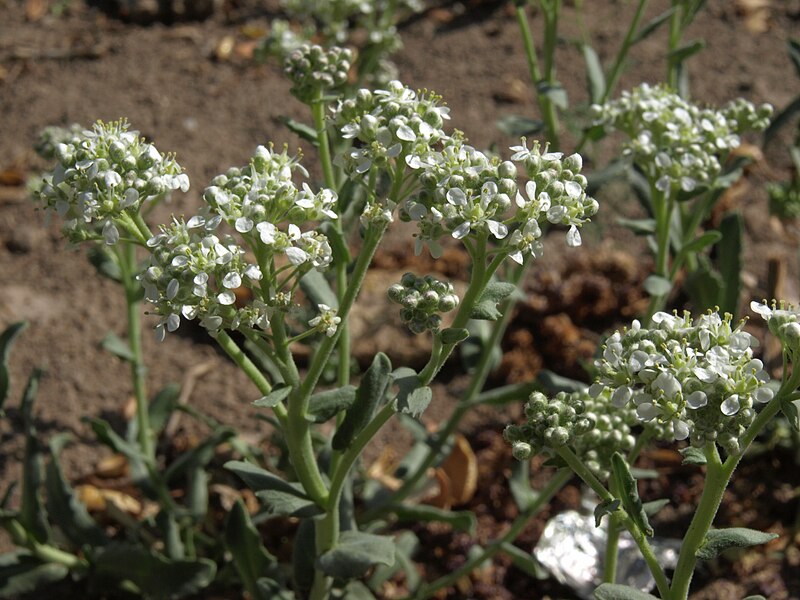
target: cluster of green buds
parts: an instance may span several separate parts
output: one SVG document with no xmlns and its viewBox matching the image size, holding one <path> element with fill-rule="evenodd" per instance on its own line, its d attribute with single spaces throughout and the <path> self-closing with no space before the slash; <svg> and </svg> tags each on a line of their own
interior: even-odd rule
<svg viewBox="0 0 800 600">
<path fill-rule="evenodd" d="M 532 393 L 524 409 L 525 424 L 507 426 L 503 435 L 512 446 L 512 454 L 519 460 L 526 460 L 532 456 L 541 453 L 553 455 L 561 448 L 570 448 L 599 479 L 608 479 L 611 468 L 610 461 L 614 452 L 627 453 L 634 447 L 635 441 L 630 428 L 636 423 L 635 411 L 628 407 L 618 407 L 611 403 L 608 395 L 590 396 L 586 391 L 571 392 L 560 392 L 552 399 L 539 392 Z"/>
<path fill-rule="evenodd" d="M 138 213 L 143 203 L 160 199 L 173 190 L 189 190 L 189 180 L 173 157 L 162 155 L 153 145 L 146 142 L 134 131 L 128 131 L 128 122 L 121 120 L 110 123 L 97 122 L 92 129 L 71 135 L 67 134 L 50 149 L 58 162 L 52 174 L 46 176 L 37 194 L 47 209 L 52 210 L 65 219 L 64 228 L 65 235 L 74 242 L 90 239 L 103 239 L 107 245 L 115 245 L 120 237 L 120 227 L 138 239 L 142 238 L 144 229 L 137 224 Z M 46 142 L 43 147 L 47 152 L 49 147 Z"/>
<path fill-rule="evenodd" d="M 347 82 L 352 59 L 352 50 L 335 46 L 326 49 L 318 45 L 303 44 L 288 53 L 284 61 L 284 70 L 289 79 L 293 82 L 292 93 L 303 102 L 309 104 L 325 95 L 333 94 Z"/>
<path fill-rule="evenodd" d="M 356 145 L 337 157 L 337 161 L 352 178 L 366 182 L 373 178 L 383 170 L 404 168 L 406 164 L 413 167 L 420 166 L 422 159 L 442 140 L 447 137 L 443 129 L 444 121 L 449 118 L 449 108 L 440 104 L 441 98 L 435 94 L 417 93 L 397 81 L 391 81 L 386 88 L 372 92 L 367 89 L 359 89 L 353 97 L 339 102 L 332 116 L 333 123 L 341 132 L 343 138 L 353 140 Z"/>
<path fill-rule="evenodd" d="M 428 330 L 437 331 L 441 325 L 442 319 L 439 313 L 446 313 L 456 308 L 459 302 L 452 283 L 441 281 L 429 275 L 418 277 L 411 273 L 404 273 L 399 284 L 393 284 L 388 290 L 388 296 L 390 300 L 402 306 L 400 314 L 403 322 L 413 333 L 418 334 Z"/>
<path fill-rule="evenodd" d="M 640 421 L 671 429 L 673 440 L 689 440 L 694 447 L 701 447 L 710 442 L 715 442 L 731 455 L 739 451 L 739 439 L 755 417 L 754 403 L 767 403 L 775 394 L 766 384 L 769 379 L 761 361 L 753 357 L 754 338 L 742 329 L 743 322 L 734 328 L 731 324 L 731 316 L 710 312 L 694 320 L 687 312 L 681 316 L 659 312 L 653 316 L 654 328 L 645 330 L 637 320 L 627 330 L 615 332 L 604 344 L 602 358 L 597 361 L 598 379 L 589 392 L 596 396 L 605 393 L 611 393 L 611 402 L 617 406 L 633 406 Z"/>
<path fill-rule="evenodd" d="M 259 145 L 249 164 L 216 177 L 202 195 L 206 203 L 201 212 L 185 222 L 178 220 L 148 241 L 152 251 L 149 267 L 142 276 L 147 298 L 162 317 L 156 335 L 161 338 L 166 331 L 174 331 L 180 325 L 180 316 L 189 319 L 199 318 L 201 325 L 213 332 L 223 327 L 230 329 L 255 328 L 266 330 L 275 311 L 287 311 L 292 303 L 292 294 L 300 277 L 313 268 L 324 270 L 332 261 L 332 251 L 326 236 L 318 230 L 318 222 L 338 218 L 334 209 L 337 198 L 336 193 L 326 189 L 315 192 L 305 182 L 298 188 L 292 176 L 309 176 L 297 158 Z M 321 305 L 318 316 L 308 325 L 329 335 L 335 332 L 338 318 L 329 308 Z M 243 286 L 250 289 L 252 299 L 243 307 L 237 307 L 235 290 Z M 214 233 L 223 224 L 240 236 Z M 248 247 L 256 262 L 247 262 Z"/>
<path fill-rule="evenodd" d="M 623 131 L 629 138 L 625 150 L 662 193 L 692 192 L 697 188 L 710 187 L 721 170 L 721 157 L 740 145 L 740 135 L 747 130 L 761 131 L 767 127 L 773 108 L 766 104 L 757 108 L 743 99 L 732 101 L 720 109 L 702 108 L 687 101 L 665 86 L 643 84 L 629 92 L 624 92 L 620 99 L 592 107 L 597 125 L 604 125 Z"/>
<path fill-rule="evenodd" d="M 79 139 L 85 128 L 79 124 L 74 123 L 67 127 L 53 126 L 47 126 L 41 131 L 35 144 L 34 149 L 38 155 L 47 160 L 56 160 L 57 156 L 57 149 L 60 144 L 71 144 L 74 140 Z"/>
</svg>

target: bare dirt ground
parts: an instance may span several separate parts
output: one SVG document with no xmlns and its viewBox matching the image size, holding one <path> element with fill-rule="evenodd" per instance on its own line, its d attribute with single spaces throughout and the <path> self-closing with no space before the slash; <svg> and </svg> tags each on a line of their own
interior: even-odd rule
<svg viewBox="0 0 800 600">
<path fill-rule="evenodd" d="M 278 120 L 280 116 L 308 119 L 276 64 L 257 64 L 252 60 L 253 36 L 266 32 L 278 9 L 274 1 L 228 0 L 208 20 L 142 24 L 123 23 L 97 7 L 73 0 L 58 17 L 49 10 L 57 2 L 0 0 L 0 329 L 23 318 L 31 322 L 11 357 L 12 386 L 5 419 L 0 420 L 0 490 L 18 477 L 22 443 L 16 406 L 28 373 L 37 365 L 47 369 L 37 402 L 38 428 L 47 435 L 68 430 L 80 441 L 65 454 L 66 466 L 76 478 L 93 470 L 97 457 L 84 416 L 102 416 L 118 424 L 131 392 L 127 366 L 98 345 L 109 330 L 124 335 L 124 306 L 121 291 L 95 274 L 82 248 L 70 248 L 62 241 L 56 224 L 47 225 L 26 194 L 24 181 L 41 166 L 30 149 L 42 127 L 126 118 L 161 150 L 174 152 L 192 180 L 192 189 L 159 209 L 156 219 L 193 211 L 208 180 L 229 166 L 245 164 L 256 145 L 271 142 L 297 147 L 301 141 Z M 643 297 L 636 290 L 650 267 L 615 223 L 616 216 L 637 214 L 629 196 L 605 190 L 597 223 L 585 230 L 583 249 L 568 254 L 554 243 L 526 283 L 527 297 L 503 344 L 508 353 L 494 379 L 495 383 L 528 379 L 542 366 L 580 378 L 580 362 L 592 357 L 600 332 L 632 318 Z M 409 86 L 437 90 L 451 106 L 454 126 L 464 131 L 476 147 L 503 149 L 514 143 L 494 126 L 495 119 L 510 114 L 537 115 L 517 26 L 506 2 L 474 1 L 459 4 L 445 3 L 409 21 L 401 30 L 405 48 L 396 58 L 401 80 Z M 748 28 L 741 2 L 710 0 L 686 39 L 705 39 L 707 48 L 689 61 L 693 98 L 716 105 L 738 96 L 783 108 L 800 90 L 785 48 L 788 37 L 800 33 L 800 1 L 773 1 L 763 33 Z M 747 467 L 732 486 L 722 516 L 727 521 L 764 527 L 785 534 L 780 545 L 698 576 L 695 598 L 738 599 L 755 592 L 772 599 L 800 598 L 793 520 L 798 506 L 796 467 L 792 456 L 778 454 Z M 250 382 L 203 340 L 172 334 L 162 345 L 146 336 L 151 390 L 186 379 L 194 366 L 208 364 L 208 370 L 198 378 L 189 402 L 216 419 L 254 433 L 260 431 L 250 403 L 258 394 Z M 796 241 L 768 217 L 764 181 L 770 177 L 789 178 L 785 131 L 730 202 L 745 214 L 747 226 L 747 301 L 766 295 L 768 257 L 776 256 L 789 268 L 785 294 L 796 296 Z M 485 412 L 471 421 L 472 442 L 486 468 L 480 494 L 469 507 L 479 513 L 483 541 L 495 535 L 514 509 L 498 475 L 510 469 L 510 456 L 498 437 L 503 423 Z M 512 598 L 567 597 L 567 590 L 533 581 L 500 560 L 469 589 L 450 590 L 449 598 Z M 603 62 L 612 59 L 633 9 L 632 3 L 619 0 L 586 2 L 587 28 Z M 579 35 L 572 6 L 565 7 L 558 73 L 573 106 L 586 102 L 582 57 L 570 42 Z M 618 89 L 664 79 L 664 33 L 644 41 L 635 50 Z M 668 454 L 647 458 L 664 473 L 652 492 L 685 504 L 697 496 L 697 477 L 670 464 Z M 398 233 L 377 263 L 391 273 L 403 272 L 413 253 L 411 240 Z M 448 571 L 461 560 L 470 541 L 452 537 L 437 542 L 446 556 L 428 564 L 428 576 Z M 546 517 L 560 507 L 577 504 L 574 485 L 526 533 L 519 545 L 530 548 L 538 537 Z M 425 418 L 432 421 L 448 411 L 456 381 L 436 389 L 436 406 Z M 458 259 L 449 265 L 426 263 L 420 268 L 463 276 Z M 647 17 L 658 15 L 670 2 L 651 1 Z M 670 487 L 666 474 L 682 473 L 680 486 Z M 397 345 L 379 336 L 368 345 Z M 390 426 L 386 434 L 390 444 L 398 431 Z"/>
</svg>

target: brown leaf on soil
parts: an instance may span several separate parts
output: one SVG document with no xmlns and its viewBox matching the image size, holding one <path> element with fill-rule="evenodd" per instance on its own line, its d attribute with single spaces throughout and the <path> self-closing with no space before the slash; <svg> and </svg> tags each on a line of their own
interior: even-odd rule
<svg viewBox="0 0 800 600">
<path fill-rule="evenodd" d="M 428 487 L 430 491 L 421 498 L 421 503 L 429 505 L 445 510 L 449 510 L 452 506 L 451 480 L 445 471 L 440 468 L 432 470 L 432 485 Z"/>
<path fill-rule="evenodd" d="M 220 61 L 226 61 L 230 59 L 235 47 L 235 40 L 234 36 L 229 35 L 224 37 L 218 41 L 214 49 L 214 57 Z"/>
<path fill-rule="evenodd" d="M 238 58 L 249 61 L 253 58 L 255 51 L 259 45 L 259 40 L 248 40 L 246 41 L 238 42 L 234 48 L 234 53 Z"/>
<path fill-rule="evenodd" d="M 94 475 L 104 479 L 114 479 L 128 476 L 129 470 L 129 464 L 126 457 L 121 454 L 115 454 L 102 459 L 95 468 Z"/>
<path fill-rule="evenodd" d="M 507 78 L 504 82 L 502 88 L 493 94 L 493 98 L 498 102 L 514 104 L 521 104 L 525 102 L 528 94 L 528 86 L 518 78 Z"/>
<path fill-rule="evenodd" d="M 90 512 L 103 512 L 109 508 L 109 504 L 113 504 L 117 509 L 132 515 L 139 515 L 142 510 L 142 504 L 137 500 L 131 496 L 120 491 L 95 487 L 89 484 L 83 484 L 75 487 L 75 490 L 78 497 L 86 506 Z"/>
<path fill-rule="evenodd" d="M 26 178 L 26 174 L 24 170 L 17 166 L 11 166 L 0 170 L 0 186 L 15 187 L 24 185 Z"/>
<path fill-rule="evenodd" d="M 746 28 L 753 33 L 764 33 L 770 29 L 770 20 L 772 7 L 771 0 L 736 0 L 735 4 L 737 15 L 743 19 Z"/>
<path fill-rule="evenodd" d="M 449 478 L 450 485 L 451 505 L 457 505 L 465 504 L 470 501 L 476 492 L 478 471 L 477 460 L 468 440 L 463 435 L 457 435 L 453 449 L 451 453 L 441 466 L 441 468 Z"/>
<path fill-rule="evenodd" d="M 48 0 L 25 0 L 25 15 L 27 20 L 33 22 L 37 21 L 46 15 L 49 9 L 49 4 Z"/>
</svg>

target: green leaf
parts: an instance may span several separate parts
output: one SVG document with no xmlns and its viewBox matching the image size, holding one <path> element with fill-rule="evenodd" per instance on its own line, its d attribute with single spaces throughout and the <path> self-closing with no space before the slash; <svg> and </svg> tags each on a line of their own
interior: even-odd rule
<svg viewBox="0 0 800 600">
<path fill-rule="evenodd" d="M 60 452 L 71 435 L 62 433 L 55 436 L 50 441 L 50 447 L 51 459 L 46 468 L 45 484 L 46 496 L 46 507 L 53 524 L 58 527 L 73 546 L 77 548 L 87 545 L 95 547 L 107 544 L 110 540 L 89 514 L 85 506 L 79 499 L 63 474 L 59 459 Z"/>
<path fill-rule="evenodd" d="M 318 144 L 317 134 L 314 128 L 306 124 L 285 116 L 281 116 L 277 119 L 291 131 L 296 134 L 301 138 L 307 141 L 317 148 Z"/>
<path fill-rule="evenodd" d="M 351 600 L 376 600 L 375 596 L 367 586 L 360 581 L 356 580 L 348 582 L 348 583 L 343 591 L 342 599 Z"/>
<path fill-rule="evenodd" d="M 738 308 L 741 291 L 741 272 L 743 268 L 744 226 L 743 216 L 739 213 L 727 213 L 721 221 L 719 228 L 722 238 L 717 248 L 717 263 L 723 285 L 719 301 L 720 314 L 727 312 L 735 316 L 738 312 Z"/>
<path fill-rule="evenodd" d="M 334 309 L 338 308 L 338 299 L 324 275 L 316 269 L 312 269 L 303 276 L 300 281 L 301 288 L 312 304 L 317 305 L 324 304 Z"/>
<path fill-rule="evenodd" d="M 277 562 L 275 557 L 270 554 L 264 546 L 260 535 L 253 524 L 248 513 L 241 500 L 237 500 L 227 517 L 223 537 L 223 541 L 226 549 L 231 555 L 234 566 L 248 591 L 259 600 L 269 600 L 266 596 L 260 597 L 257 582 L 259 578 L 269 575 L 274 571 Z"/>
<path fill-rule="evenodd" d="M 627 513 L 642 532 L 647 536 L 651 537 L 654 533 L 649 521 L 638 492 L 636 480 L 631 473 L 628 464 L 619 452 L 615 452 L 612 456 L 612 476 L 621 496 L 622 505 Z"/>
<path fill-rule="evenodd" d="M 292 553 L 292 566 L 294 583 L 296 588 L 300 590 L 306 591 L 310 590 L 313 584 L 315 572 L 315 562 L 314 557 L 316 556 L 315 529 L 314 521 L 310 519 L 305 519 L 300 521 L 297 531 L 295 535 Z"/>
<path fill-rule="evenodd" d="M 253 402 L 253 405 L 260 408 L 273 408 L 282 402 L 286 398 L 289 396 L 293 388 L 287 385 L 278 385 L 270 393 Z"/>
<path fill-rule="evenodd" d="M 515 284 L 500 282 L 489 282 L 473 308 L 470 318 L 484 320 L 496 320 L 503 315 L 497 309 L 497 304 L 512 294 L 516 289 Z"/>
<path fill-rule="evenodd" d="M 600 101 L 606 89 L 606 83 L 603 69 L 598 56 L 593 47 L 588 44 L 582 44 L 581 48 L 586 65 L 586 69 L 587 87 L 591 101 L 595 103 Z"/>
<path fill-rule="evenodd" d="M 715 558 L 728 549 L 735 547 L 748 547 L 763 544 L 780 537 L 776 534 L 763 532 L 746 528 L 727 528 L 725 529 L 716 529 L 708 532 L 703 542 L 696 552 L 697 559 L 706 560 L 710 560 Z"/>
<path fill-rule="evenodd" d="M 631 46 L 632 46 L 642 41 L 648 37 L 653 33 L 670 18 L 675 11 L 677 7 L 672 7 L 663 12 L 651 20 L 642 27 L 632 39 Z"/>
<path fill-rule="evenodd" d="M 696 311 L 703 310 L 719 305 L 724 284 L 719 273 L 713 271 L 707 261 L 700 261 L 700 265 L 696 271 L 690 272 L 682 286 L 687 293 Z M 700 258 L 704 258 L 701 254 Z"/>
<path fill-rule="evenodd" d="M 236 436 L 236 430 L 226 427 L 220 427 L 198 445 L 187 451 L 180 454 L 176 460 L 172 462 L 165 471 L 164 476 L 165 480 L 168 484 L 172 484 L 176 483 L 193 469 L 204 469 L 209 462 L 213 459 L 216 452 L 216 448 Z"/>
<path fill-rule="evenodd" d="M 693 55 L 702 50 L 705 46 L 705 42 L 701 40 L 697 40 L 688 44 L 686 44 L 674 50 L 667 55 L 669 59 L 675 63 L 681 63 Z"/>
<path fill-rule="evenodd" d="M 537 375 L 537 380 L 548 393 L 552 394 L 556 394 L 561 391 L 570 392 L 580 392 L 585 391 L 588 387 L 586 383 L 565 377 L 546 369 L 541 369 Z"/>
<path fill-rule="evenodd" d="M 604 583 L 595 590 L 594 594 L 595 600 L 657 600 L 656 597 L 650 594 L 628 586 L 617 584 Z"/>
<path fill-rule="evenodd" d="M 720 241 L 723 236 L 721 232 L 714 230 L 706 232 L 684 245 L 679 252 L 679 256 L 686 256 L 690 253 L 697 253 L 714 244 Z"/>
<path fill-rule="evenodd" d="M 419 378 L 415 371 L 406 367 L 400 367 L 393 374 L 394 381 L 398 386 L 399 390 L 395 402 L 395 410 L 401 413 L 408 414 L 414 418 L 419 418 L 429 404 L 432 398 L 432 390 L 427 386 L 422 386 Z"/>
<path fill-rule="evenodd" d="M 643 281 L 643 287 L 648 294 L 654 297 L 663 296 L 669 294 L 672 288 L 672 283 L 664 277 L 656 275 L 650 275 Z"/>
<path fill-rule="evenodd" d="M 324 510 L 317 505 L 314 501 L 300 496 L 294 493 L 278 490 L 264 490 L 256 493 L 256 495 L 264 504 L 268 513 L 277 516 L 286 516 L 300 518 L 310 518 L 324 513 Z"/>
<path fill-rule="evenodd" d="M 284 585 L 272 579 L 265 577 L 261 577 L 256 582 L 257 592 L 250 595 L 256 600 L 296 600 L 296 595 Z"/>
<path fill-rule="evenodd" d="M 135 362 L 135 357 L 128 343 L 122 339 L 110 330 L 103 339 L 101 345 L 105 350 L 113 354 L 119 358 L 126 361 L 131 362 Z"/>
<path fill-rule="evenodd" d="M 343 410 L 349 410 L 352 406 L 356 398 L 356 388 L 350 384 L 342 387 L 317 393 L 311 396 L 309 403 L 307 419 L 315 423 L 323 423 L 335 416 Z"/>
<path fill-rule="evenodd" d="M 87 256 L 90 263 L 100 275 L 117 282 L 122 282 L 122 274 L 117 260 L 114 254 L 105 247 L 98 244 L 95 244 L 90 246 Z"/>
<path fill-rule="evenodd" d="M 465 328 L 447 328 L 441 331 L 441 341 L 445 344 L 457 344 L 465 340 L 469 337 L 469 330 Z"/>
<path fill-rule="evenodd" d="M 382 536 L 356 531 L 346 531 L 341 534 L 338 542 L 335 547 L 319 556 L 317 560 L 317 567 L 327 574 L 336 577 L 346 579 L 356 578 L 364 575 L 371 566 L 378 564 L 392 565 L 395 560 L 395 551 L 393 538 L 389 536 Z"/>
<path fill-rule="evenodd" d="M 510 137 L 516 138 L 532 136 L 540 132 L 544 129 L 544 125 L 543 121 L 522 116 L 513 115 L 509 115 L 500 118 L 496 122 L 497 128 L 503 133 Z"/>
<path fill-rule="evenodd" d="M 546 568 L 538 561 L 532 553 L 525 551 L 509 542 L 505 542 L 501 544 L 502 552 L 510 557 L 514 566 L 530 576 L 540 580 L 548 579 L 550 575 Z"/>
<path fill-rule="evenodd" d="M 643 219 L 630 219 L 621 217 L 617 219 L 617 223 L 629 229 L 638 235 L 650 235 L 654 233 L 656 229 L 656 220 L 651 218 Z"/>
<path fill-rule="evenodd" d="M 288 482 L 270 472 L 251 463 L 240 461 L 227 461 L 223 467 L 237 474 L 249 488 L 255 492 L 271 490 L 275 490 L 287 493 L 306 500 L 310 500 L 299 484 Z"/>
<path fill-rule="evenodd" d="M 643 508 L 645 512 L 648 516 L 653 516 L 670 503 L 669 499 L 665 498 L 644 503 Z"/>
<path fill-rule="evenodd" d="M 541 96 L 547 97 L 553 105 L 563 110 L 567 109 L 569 105 L 568 98 L 566 91 L 560 84 L 542 81 L 537 84 L 537 93 Z"/>
<path fill-rule="evenodd" d="M 752 596 L 748 596 L 742 600 L 767 600 L 764 596 L 760 595 L 750 595 Z"/>
<path fill-rule="evenodd" d="M 0 413 L 7 397 L 10 384 L 10 375 L 8 367 L 8 363 L 11 349 L 16 338 L 27 326 L 27 322 L 21 321 L 12 324 L 6 328 L 0 336 Z"/>
<path fill-rule="evenodd" d="M 33 405 L 38 389 L 38 383 L 44 371 L 35 368 L 30 376 L 22 398 L 20 408 L 25 436 L 25 451 L 23 461 L 21 501 L 19 520 L 27 533 L 35 538 L 39 542 L 43 543 L 48 541 L 50 537 L 50 528 L 48 523 L 47 514 L 42 496 L 42 476 L 44 467 L 41 446 L 37 437 L 37 433 L 33 416 Z"/>
<path fill-rule="evenodd" d="M 764 146 L 768 145 L 774 138 L 778 131 L 780 130 L 794 119 L 795 115 L 800 114 L 800 96 L 797 97 L 791 101 L 789 105 L 774 115 L 770 124 L 764 132 Z"/>
<path fill-rule="evenodd" d="M 166 425 L 172 413 L 178 405 L 178 401 L 181 389 L 179 385 L 174 383 L 170 383 L 163 388 L 154 396 L 150 402 L 148 411 L 151 429 L 156 432 L 162 431 Z"/>
<path fill-rule="evenodd" d="M 405 571 L 407 589 L 415 589 L 419 582 L 419 576 L 412 558 L 419 549 L 419 538 L 412 532 L 407 530 L 400 533 L 394 540 L 395 550 L 395 560 L 393 565 L 378 565 L 374 570 L 368 581 L 369 587 L 376 590 L 392 577 L 400 570 Z"/>
<path fill-rule="evenodd" d="M 28 555 L 23 551 L 0 555 L 0 598 L 14 599 L 35 592 L 41 588 L 64 579 L 70 571 L 65 566 L 54 563 L 43 563 L 32 556 Z"/>
<path fill-rule="evenodd" d="M 797 73 L 798 77 L 800 77 L 800 40 L 796 39 L 788 39 L 787 42 L 788 50 L 790 59 Z"/>
<path fill-rule="evenodd" d="M 780 409 L 788 421 L 794 431 L 800 431 L 800 414 L 794 401 L 790 400 L 786 397 L 782 397 L 780 401 Z"/>
<path fill-rule="evenodd" d="M 529 461 L 515 461 L 512 464 L 512 473 L 508 480 L 510 491 L 515 503 L 520 511 L 526 510 L 536 500 L 537 495 L 532 489 L 530 485 L 530 468 Z"/>
<path fill-rule="evenodd" d="M 392 369 L 391 362 L 386 354 L 379 352 L 374 358 L 372 363 L 364 375 L 356 392 L 356 396 L 351 408 L 347 411 L 332 440 L 332 449 L 341 451 L 348 448 L 352 441 L 371 420 L 379 404 L 383 401 L 392 379 Z"/>
<path fill-rule="evenodd" d="M 707 463 L 706 457 L 702 449 L 691 446 L 684 448 L 679 451 L 683 457 L 682 464 L 685 465 L 694 465 L 701 466 Z"/>
<path fill-rule="evenodd" d="M 99 441 L 111 448 L 114 452 L 125 455 L 131 461 L 142 463 L 146 462 L 144 456 L 136 445 L 125 440 L 114 431 L 108 422 L 100 419 L 87 419 Z"/>
<path fill-rule="evenodd" d="M 612 500 L 608 500 L 601 502 L 596 506 L 594 511 L 595 523 L 595 527 L 600 527 L 603 516 L 610 515 L 613 513 L 620 507 L 621 503 L 619 499 L 614 499 Z"/>
<path fill-rule="evenodd" d="M 95 554 L 93 573 L 99 583 L 118 584 L 126 581 L 132 583 L 143 596 L 157 598 L 181 598 L 199 593 L 213 581 L 216 571 L 216 564 L 209 559 L 187 560 L 171 560 L 159 554 L 152 553 L 142 546 L 119 542 L 104 547 Z"/>
<path fill-rule="evenodd" d="M 401 504 L 392 507 L 392 513 L 400 522 L 441 522 L 449 524 L 454 530 L 467 532 L 471 535 L 474 535 L 477 525 L 477 519 L 472 511 L 451 511 L 442 509 L 428 505 L 411 505 Z"/>
</svg>

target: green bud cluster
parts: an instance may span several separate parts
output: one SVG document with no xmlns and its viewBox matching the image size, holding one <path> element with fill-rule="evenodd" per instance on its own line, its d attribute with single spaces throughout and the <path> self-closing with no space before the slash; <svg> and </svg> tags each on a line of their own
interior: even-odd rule
<svg viewBox="0 0 800 600">
<path fill-rule="evenodd" d="M 560 392 L 552 399 L 539 392 L 534 392 L 530 397 L 525 409 L 525 424 L 508 426 L 504 432 L 505 439 L 511 443 L 515 458 L 523 460 L 538 453 L 552 454 L 559 448 L 568 446 L 599 479 L 607 479 L 610 474 L 612 456 L 615 452 L 626 453 L 633 448 L 635 441 L 631 433 L 631 426 L 636 423 L 635 411 L 629 407 L 618 407 L 611 403 L 609 394 L 592 397 L 586 392 Z"/>
<path fill-rule="evenodd" d="M 68 127 L 52 126 L 45 127 L 40 133 L 34 148 L 38 155 L 47 160 L 55 160 L 57 157 L 57 149 L 60 144 L 70 144 L 80 137 L 85 128 L 78 124 L 73 124 Z"/>
<path fill-rule="evenodd" d="M 625 151 L 662 193 L 693 192 L 698 188 L 709 187 L 721 171 L 721 163 L 728 152 L 740 145 L 740 135 L 749 130 L 760 131 L 767 127 L 773 108 L 766 104 L 757 108 L 743 99 L 737 99 L 719 109 L 705 108 L 689 103 L 667 87 L 643 84 L 629 92 L 624 92 L 620 99 L 592 107 L 597 124 L 621 130 L 629 136 Z"/>
<path fill-rule="evenodd" d="M 400 315 L 403 322 L 413 333 L 418 334 L 428 330 L 437 331 L 442 323 L 441 313 L 449 312 L 457 307 L 459 300 L 451 283 L 441 281 L 429 275 L 418 277 L 411 273 L 405 273 L 401 279 L 401 283 L 392 285 L 387 292 L 390 300 L 402 306 Z"/>
<path fill-rule="evenodd" d="M 751 309 L 766 320 L 770 331 L 781 343 L 784 351 L 790 358 L 795 365 L 800 357 L 800 314 L 793 305 L 773 300 L 770 304 L 765 303 L 751 302 Z"/>
<path fill-rule="evenodd" d="M 67 237 L 74 241 L 103 238 L 108 245 L 114 245 L 120 238 L 119 226 L 134 230 L 131 222 L 144 202 L 156 200 L 177 189 L 188 190 L 189 180 L 173 157 L 162 155 L 153 145 L 146 142 L 134 131 L 128 131 L 128 122 L 122 120 L 110 123 L 97 122 L 92 129 L 66 135 L 56 143 L 54 130 L 47 134 L 41 146 L 43 152 L 55 156 L 57 164 L 53 172 L 45 176 L 37 195 L 46 207 L 65 219 L 64 230 Z"/>
<path fill-rule="evenodd" d="M 302 102 L 309 104 L 323 96 L 335 94 L 347 82 L 352 60 L 352 50 L 335 46 L 326 49 L 318 45 L 304 44 L 289 52 L 284 61 L 284 71 L 293 84 L 291 91 Z"/>
</svg>

